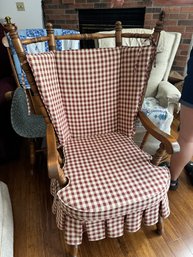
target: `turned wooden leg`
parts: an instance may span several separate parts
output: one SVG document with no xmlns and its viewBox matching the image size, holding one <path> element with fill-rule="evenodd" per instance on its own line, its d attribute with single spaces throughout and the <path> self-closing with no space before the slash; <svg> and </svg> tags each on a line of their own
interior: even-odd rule
<svg viewBox="0 0 193 257">
<path fill-rule="evenodd" d="M 160 159 L 160 163 L 165 162 L 167 162 L 169 157 L 169 156 L 166 151 L 165 151 L 162 156 L 161 161 Z"/>
<path fill-rule="evenodd" d="M 166 152 L 165 149 L 164 145 L 161 143 L 158 150 L 156 152 L 153 157 L 151 161 L 154 165 L 159 165 L 160 161 L 162 161 L 162 159 Z"/>
<path fill-rule="evenodd" d="M 35 155 L 35 143 L 33 139 L 30 139 L 29 142 L 30 157 L 30 166 L 31 172 L 33 175 L 33 170 L 35 163 L 36 156 Z"/>
<path fill-rule="evenodd" d="M 78 245 L 68 245 L 67 248 L 67 257 L 77 257 L 78 251 Z"/>
<path fill-rule="evenodd" d="M 141 149 L 143 149 L 144 146 L 150 133 L 147 131 L 146 132 L 141 143 L 140 148 Z"/>
<path fill-rule="evenodd" d="M 162 235 L 164 232 L 164 226 L 163 219 L 159 214 L 159 219 L 157 224 L 156 225 L 157 229 L 156 232 L 160 235 Z"/>
</svg>

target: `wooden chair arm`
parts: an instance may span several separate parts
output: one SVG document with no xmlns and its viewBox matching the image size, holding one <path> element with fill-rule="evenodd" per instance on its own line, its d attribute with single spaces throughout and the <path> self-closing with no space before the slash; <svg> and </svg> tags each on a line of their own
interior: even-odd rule
<svg viewBox="0 0 193 257">
<path fill-rule="evenodd" d="M 149 133 L 163 144 L 167 153 L 170 154 L 174 154 L 172 153 L 178 152 L 180 151 L 180 147 L 178 143 L 174 137 L 162 131 L 157 127 L 156 127 L 150 119 L 146 116 L 144 112 L 141 111 L 140 110 L 138 115 L 143 126 L 144 126 L 148 133 Z"/>
<path fill-rule="evenodd" d="M 65 176 L 65 174 L 62 166 L 64 165 L 61 162 L 61 158 L 57 149 L 55 131 L 54 133 L 54 129 L 51 123 L 48 123 L 46 129 L 46 133 L 47 151 L 47 158 L 48 174 L 49 178 L 53 178 L 57 179 L 59 183 L 62 187 L 65 186 L 68 182 L 68 180 Z"/>
</svg>

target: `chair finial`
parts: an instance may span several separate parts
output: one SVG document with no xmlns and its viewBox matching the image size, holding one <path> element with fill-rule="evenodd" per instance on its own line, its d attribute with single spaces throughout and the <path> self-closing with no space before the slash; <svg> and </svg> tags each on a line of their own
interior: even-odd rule
<svg viewBox="0 0 193 257">
<path fill-rule="evenodd" d="M 163 10 L 162 10 L 159 15 L 159 20 L 163 22 L 164 22 L 165 15 L 165 11 Z"/>
<path fill-rule="evenodd" d="M 159 15 L 159 19 L 156 24 L 155 31 L 159 32 L 163 30 L 164 21 L 165 15 L 165 11 L 162 10 Z"/>
<path fill-rule="evenodd" d="M 116 37 L 115 35 L 116 39 L 116 46 L 122 46 L 122 39 L 121 35 L 122 31 L 122 22 L 121 21 L 117 21 L 115 25 L 115 33 Z"/>
<path fill-rule="evenodd" d="M 46 25 L 46 29 L 51 30 L 53 29 L 53 24 L 51 23 L 47 23 Z"/>
<path fill-rule="evenodd" d="M 11 31 L 16 31 L 17 29 L 16 25 L 13 23 L 12 24 L 11 17 L 7 16 L 6 15 L 5 20 L 6 21 L 3 25 L 4 29 L 6 33 L 10 32 Z"/>
<path fill-rule="evenodd" d="M 5 20 L 7 24 L 11 24 L 11 17 L 7 16 L 6 15 Z"/>
</svg>

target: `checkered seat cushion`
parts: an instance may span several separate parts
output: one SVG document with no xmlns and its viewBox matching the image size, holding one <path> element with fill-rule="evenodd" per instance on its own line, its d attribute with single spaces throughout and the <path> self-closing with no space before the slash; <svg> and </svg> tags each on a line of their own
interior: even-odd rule
<svg viewBox="0 0 193 257">
<path fill-rule="evenodd" d="M 126 47 L 102 49 L 90 49 L 55 52 L 28 56 L 28 61 L 31 67 L 42 99 L 49 114 L 60 143 L 63 147 L 65 159 L 64 171 L 69 180 L 68 186 L 60 188 L 56 180 L 52 180 L 51 191 L 54 197 L 53 208 L 56 218 L 58 227 L 65 230 L 66 242 L 73 245 L 80 244 L 82 240 L 82 234 L 86 230 L 89 240 L 98 240 L 107 236 L 116 237 L 123 234 L 124 227 L 129 231 L 136 231 L 141 227 L 142 218 L 147 226 L 158 222 L 159 212 L 165 219 L 169 214 L 167 193 L 170 177 L 168 169 L 154 166 L 150 163 L 150 156 L 145 153 L 134 144 L 133 138 L 137 113 L 140 108 L 147 83 L 152 55 L 155 51 L 154 47 L 148 47 Z"/>
<path fill-rule="evenodd" d="M 160 204 L 161 202 L 161 215 L 165 218 L 169 215 L 169 211 L 166 193 L 168 189 L 168 181 L 169 173 L 167 169 L 155 167 L 149 163 L 150 156 L 141 151 L 128 137 L 118 133 L 109 133 L 91 138 L 70 140 L 67 145 L 66 152 L 67 164 L 65 168 L 66 174 L 69 178 L 70 182 L 68 186 L 59 190 L 54 205 L 54 212 L 57 216 L 57 223 L 59 228 L 65 230 L 66 241 L 70 244 L 80 244 L 82 240 L 82 234 L 85 227 L 90 241 L 97 240 L 105 238 L 106 234 L 109 237 L 117 237 L 123 235 L 124 225 L 127 231 L 134 232 L 141 228 L 142 216 L 146 225 L 156 224 L 158 220 Z M 54 180 L 52 186 L 53 188 L 52 193 L 56 196 Z M 65 220 L 68 215 L 69 221 Z"/>
</svg>

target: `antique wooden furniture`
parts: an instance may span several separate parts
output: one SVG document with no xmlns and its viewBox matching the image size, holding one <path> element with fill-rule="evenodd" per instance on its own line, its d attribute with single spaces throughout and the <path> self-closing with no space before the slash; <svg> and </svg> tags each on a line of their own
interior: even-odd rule
<svg viewBox="0 0 193 257">
<path fill-rule="evenodd" d="M 26 74 L 31 87 L 31 99 L 36 113 L 40 113 L 44 116 L 46 127 L 48 171 L 51 182 L 51 192 L 54 198 L 52 210 L 56 216 L 57 227 L 64 230 L 65 241 L 69 247 L 69 256 L 77 256 L 78 246 L 82 241 L 83 232 L 87 233 L 88 239 L 92 241 L 102 239 L 106 237 L 117 237 L 123 235 L 124 231 L 134 232 L 140 229 L 142 220 L 147 225 L 157 224 L 157 233 L 162 233 L 162 218 L 168 217 L 169 211 L 167 192 L 170 184 L 170 174 L 168 168 L 156 166 L 165 150 L 170 154 L 180 149 L 174 138 L 162 132 L 152 124 L 140 110 L 145 92 L 149 75 L 156 51 L 156 45 L 159 37 L 160 27 L 158 22 L 153 35 L 122 34 L 121 22 L 116 22 L 115 34 L 93 34 L 54 36 L 52 25 L 47 25 L 47 36 L 32 39 L 20 40 L 18 36 L 16 26 L 10 23 L 6 25 L 23 69 Z M 55 51 L 57 39 L 67 39 L 76 40 L 106 38 L 115 38 L 117 48 L 86 49 L 62 51 Z M 135 129 L 135 123 L 138 116 L 147 130 L 154 136 L 162 142 L 161 147 L 153 158 L 138 147 L 133 141 Z M 38 54 L 26 54 L 22 45 L 43 41 L 48 41 L 50 52 Z M 151 44 L 147 46 L 135 47 L 121 47 L 122 37 L 139 37 L 150 38 Z"/>
</svg>

